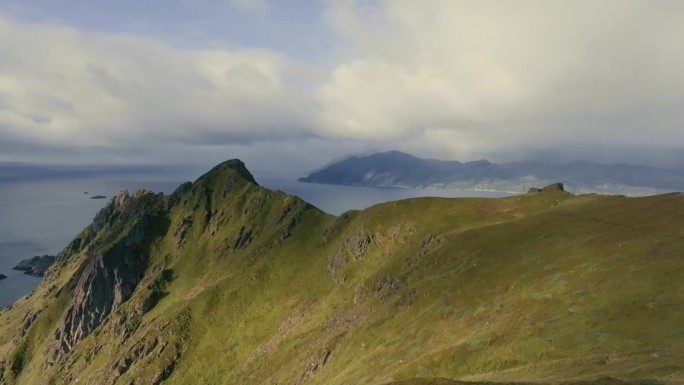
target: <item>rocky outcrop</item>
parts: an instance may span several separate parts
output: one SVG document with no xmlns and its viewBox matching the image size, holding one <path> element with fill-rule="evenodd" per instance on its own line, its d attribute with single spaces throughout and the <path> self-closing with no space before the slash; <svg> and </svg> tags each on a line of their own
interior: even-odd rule
<svg viewBox="0 0 684 385">
<path fill-rule="evenodd" d="M 338 246 L 336 251 L 328 256 L 328 261 L 327 268 L 331 275 L 334 282 L 340 285 L 344 284 L 347 276 L 339 271 L 351 260 L 356 261 L 361 260 L 373 242 L 374 236 L 363 229 L 358 229 L 347 236 Z"/>
<path fill-rule="evenodd" d="M 328 361 L 330 357 L 331 353 L 330 349 L 326 347 L 320 354 L 315 355 L 310 358 L 309 363 L 305 369 L 301 373 L 292 383 L 294 385 L 299 385 L 305 382 L 309 378 L 315 375 L 319 369 L 323 367 Z"/>
<path fill-rule="evenodd" d="M 564 184 L 562 183 L 554 183 L 547 186 L 540 190 L 543 192 L 555 191 L 564 192 Z"/>
<path fill-rule="evenodd" d="M 159 325 L 152 330 L 136 336 L 136 342 L 122 349 L 118 360 L 111 364 L 104 374 L 100 384 L 107 385 L 122 383 L 133 385 L 161 384 L 170 377 L 182 356 L 190 346 L 181 342 L 188 340 L 188 331 L 192 317 L 190 309 L 184 309 L 171 320 Z M 143 373 L 139 372 L 133 375 L 129 373 L 152 366 L 156 369 Z"/>
<path fill-rule="evenodd" d="M 292 234 L 293 229 L 299 225 L 305 212 L 313 207 L 307 203 L 295 197 L 292 202 L 287 204 L 283 209 L 277 221 L 277 225 L 281 225 L 287 222 L 286 227 L 281 231 L 280 240 L 282 241 L 290 237 Z"/>
<path fill-rule="evenodd" d="M 36 321 L 42 310 L 38 310 L 36 311 L 30 311 L 25 314 L 24 319 L 18 331 L 13 340 L 14 344 L 18 344 L 21 338 L 23 338 L 27 333 L 32 324 Z"/>
<path fill-rule="evenodd" d="M 527 192 L 528 194 L 546 192 L 565 192 L 563 183 L 554 183 L 549 185 L 542 188 L 534 187 L 530 187 Z"/>
<path fill-rule="evenodd" d="M 188 193 L 192 187 L 192 182 L 184 182 L 170 195 L 167 209 L 170 209 L 182 200 Z"/>
<path fill-rule="evenodd" d="M 125 192 L 115 198 L 97 215 L 103 227 L 114 226 L 112 233 L 117 235 L 116 240 L 105 247 L 95 250 L 79 272 L 75 281 L 71 302 L 64 313 L 58 328 L 49 347 L 48 362 L 53 362 L 72 350 L 76 344 L 95 330 L 113 311 L 130 298 L 144 274 L 148 264 L 149 256 L 142 245 L 150 233 L 151 217 L 158 215 L 158 207 L 160 203 L 153 194 L 141 190 L 132 196 Z"/>
<path fill-rule="evenodd" d="M 14 270 L 23 271 L 25 274 L 38 277 L 43 277 L 48 268 L 52 266 L 56 260 L 56 256 L 46 255 L 40 256 L 35 256 L 31 258 L 23 260 L 16 266 L 13 268 Z"/>
<path fill-rule="evenodd" d="M 0 280 L 6 279 L 8 277 L 4 275 L 5 274 L 0 274 Z"/>
<path fill-rule="evenodd" d="M 338 245 L 336 252 L 330 255 L 327 267 L 330 272 L 334 274 L 347 263 L 350 259 L 357 260 L 361 259 L 371 245 L 374 236 L 363 230 L 357 230 L 345 238 L 342 243 Z"/>
<path fill-rule="evenodd" d="M 65 313 L 62 323 L 56 333 L 51 347 L 52 357 L 59 358 L 62 354 L 70 352 L 76 344 L 91 333 L 96 327 L 102 323 L 111 312 L 130 297 L 139 280 L 140 274 L 147 262 L 147 256 L 141 253 L 127 251 L 119 245 L 108 252 L 98 255 L 88 264 L 81 274 L 74 292 L 74 297 L 71 304 Z"/>
<path fill-rule="evenodd" d="M 247 229 L 244 225 L 240 230 L 238 236 L 233 245 L 233 250 L 237 250 L 241 249 L 245 247 L 251 243 L 253 236 L 253 232 L 251 229 Z"/>
<path fill-rule="evenodd" d="M 192 216 L 185 216 L 180 222 L 176 228 L 174 232 L 174 238 L 176 241 L 176 248 L 179 248 L 185 239 L 188 231 L 192 225 L 193 221 Z"/>
</svg>

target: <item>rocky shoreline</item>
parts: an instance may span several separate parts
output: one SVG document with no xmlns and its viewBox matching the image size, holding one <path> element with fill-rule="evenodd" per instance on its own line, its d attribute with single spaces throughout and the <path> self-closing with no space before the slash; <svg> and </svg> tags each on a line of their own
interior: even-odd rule
<svg viewBox="0 0 684 385">
<path fill-rule="evenodd" d="M 41 256 L 35 256 L 31 258 L 23 260 L 19 264 L 12 269 L 14 270 L 23 271 L 27 275 L 38 277 L 43 277 L 48 268 L 56 261 L 56 257 L 51 255 L 43 255 Z"/>
</svg>

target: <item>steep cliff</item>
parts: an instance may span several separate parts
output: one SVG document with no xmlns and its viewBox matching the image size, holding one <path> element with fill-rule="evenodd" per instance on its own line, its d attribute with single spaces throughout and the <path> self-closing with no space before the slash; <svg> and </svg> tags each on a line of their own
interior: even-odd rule
<svg viewBox="0 0 684 385">
<path fill-rule="evenodd" d="M 86 337 L 106 319 L 110 313 L 130 298 L 146 271 L 149 260 L 149 251 L 144 246 L 145 241 L 149 241 L 151 237 L 151 218 L 160 215 L 160 209 L 163 205 L 163 197 L 142 190 L 136 192 L 130 197 L 127 191 L 117 196 L 103 209 L 95 220 L 95 231 L 108 233 L 110 239 L 103 241 L 104 246 L 89 248 L 82 269 L 75 277 L 75 285 L 68 288 L 71 292 L 71 301 L 62 318 L 49 348 L 48 357 L 50 363 L 57 361 L 64 355 L 72 350 L 75 345 Z"/>
</svg>

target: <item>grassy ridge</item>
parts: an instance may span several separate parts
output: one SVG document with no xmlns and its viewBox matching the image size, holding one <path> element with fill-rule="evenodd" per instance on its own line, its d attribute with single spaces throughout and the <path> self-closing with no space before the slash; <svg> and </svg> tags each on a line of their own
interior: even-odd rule
<svg viewBox="0 0 684 385">
<path fill-rule="evenodd" d="M 238 167 L 217 167 L 176 197 L 165 197 L 163 202 L 178 201 L 153 224 L 155 234 L 145 245 L 151 262 L 133 296 L 60 362 L 44 370 L 46 344 L 69 300 L 68 282 L 89 252 L 78 252 L 31 295 L 0 315 L 0 367 L 7 384 L 37 383 L 142 384 L 389 384 L 451 384 L 454 380 L 558 383 L 567 381 L 680 383 L 684 382 L 684 287 L 681 283 L 684 243 L 684 196 L 667 195 L 643 198 L 589 195 L 575 196 L 556 190 L 502 199 L 410 199 L 330 217 L 295 197 L 258 187 Z M 23 337 L 14 338 L 27 314 L 34 309 L 43 309 Z M 154 298 L 152 309 L 141 310 L 148 299 Z"/>
</svg>

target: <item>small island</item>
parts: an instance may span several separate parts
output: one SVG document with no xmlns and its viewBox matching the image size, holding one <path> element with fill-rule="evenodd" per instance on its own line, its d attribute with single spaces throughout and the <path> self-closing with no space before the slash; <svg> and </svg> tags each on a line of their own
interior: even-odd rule
<svg viewBox="0 0 684 385">
<path fill-rule="evenodd" d="M 13 270 L 23 271 L 27 275 L 38 277 L 43 277 L 48 268 L 56 261 L 56 257 L 51 255 L 43 255 L 41 256 L 35 256 L 31 258 L 21 261 L 18 265 L 13 268 Z"/>
<path fill-rule="evenodd" d="M 0 280 L 3 280 L 7 278 L 7 276 L 3 274 L 0 274 Z"/>
<path fill-rule="evenodd" d="M 89 198 L 92 199 L 106 199 L 107 197 L 108 196 L 100 195 L 96 195 Z"/>
</svg>

